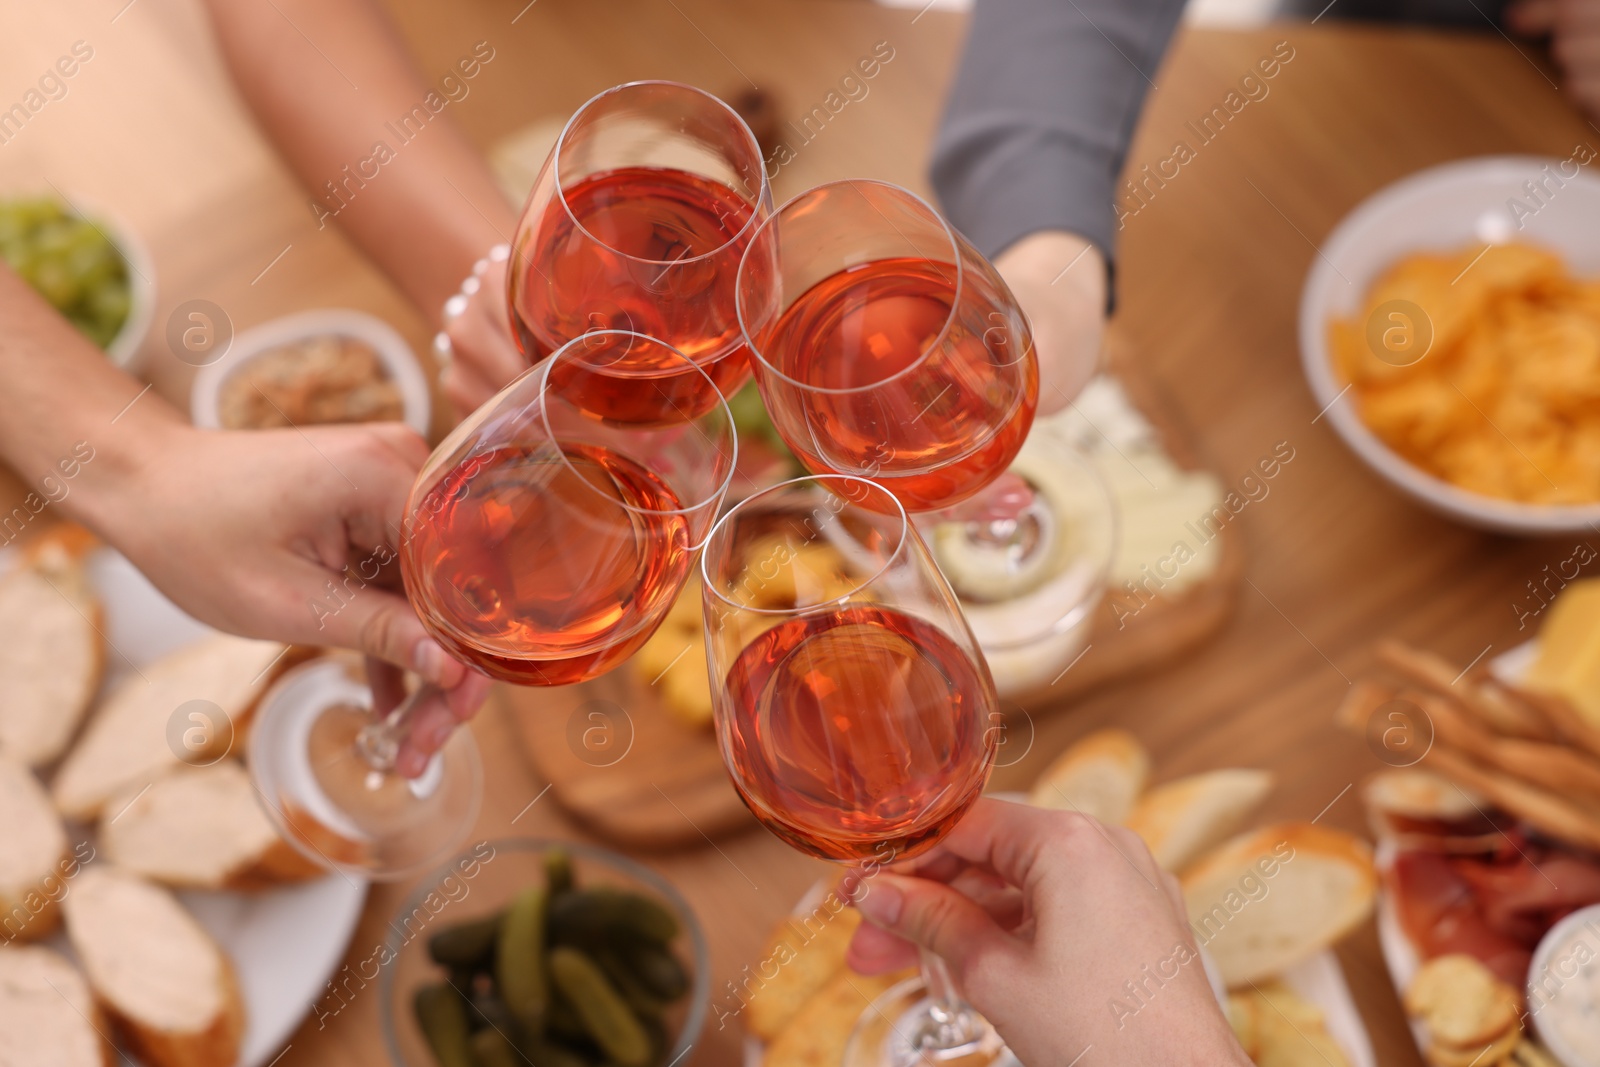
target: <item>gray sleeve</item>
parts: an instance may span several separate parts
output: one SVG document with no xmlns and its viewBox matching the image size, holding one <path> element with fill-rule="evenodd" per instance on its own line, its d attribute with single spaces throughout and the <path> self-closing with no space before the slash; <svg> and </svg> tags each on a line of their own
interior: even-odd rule
<svg viewBox="0 0 1600 1067">
<path fill-rule="evenodd" d="M 1183 0 L 976 0 L 965 50 L 935 148 L 931 177 L 947 217 L 990 258 L 1028 234 L 1043 229 L 1065 229 L 1092 240 L 1111 263 L 1114 189 L 1144 99 L 1183 6 Z"/>
</svg>

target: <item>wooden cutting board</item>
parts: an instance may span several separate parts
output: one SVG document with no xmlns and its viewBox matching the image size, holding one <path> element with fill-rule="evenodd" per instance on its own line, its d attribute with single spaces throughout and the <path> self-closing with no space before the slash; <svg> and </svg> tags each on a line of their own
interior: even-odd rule
<svg viewBox="0 0 1600 1067">
<path fill-rule="evenodd" d="M 713 731 L 686 725 L 660 703 L 659 690 L 628 664 L 595 681 L 558 689 L 502 688 L 500 695 L 536 773 L 549 783 L 551 796 L 571 815 L 600 837 L 632 849 L 669 849 L 698 844 L 756 824 L 728 781 Z M 1226 621 L 1234 604 L 1244 565 L 1244 553 L 1236 523 L 1221 528 L 1221 561 L 1215 573 L 1176 596 L 1155 598 L 1122 625 L 1111 593 L 1103 600 L 1084 655 L 1055 684 L 1003 703 L 1005 713 L 1053 711 L 1091 689 L 1171 661 L 1206 639 Z M 1161 433 L 1166 451 L 1183 468 L 1201 467 L 1190 436 L 1169 414 L 1169 407 L 1114 343 L 1110 371 L 1121 380 L 1132 400 Z"/>
</svg>

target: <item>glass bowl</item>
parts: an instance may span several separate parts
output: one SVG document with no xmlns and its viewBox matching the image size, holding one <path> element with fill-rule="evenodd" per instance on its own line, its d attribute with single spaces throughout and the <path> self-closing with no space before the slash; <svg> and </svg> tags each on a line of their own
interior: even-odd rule
<svg viewBox="0 0 1600 1067">
<path fill-rule="evenodd" d="M 480 841 L 416 885 L 388 926 L 385 944 L 374 956 L 380 970 L 380 1021 L 387 1052 L 396 1067 L 439 1067 L 416 1022 L 411 1002 L 418 987 L 443 980 L 447 972 L 432 961 L 427 952 L 428 938 L 445 928 L 484 917 L 504 909 L 523 888 L 544 884 L 544 856 L 554 848 L 569 853 L 578 888 L 608 886 L 640 893 L 659 901 L 679 920 L 680 932 L 671 946 L 691 977 L 689 993 L 668 1008 L 664 1016 L 669 1048 L 660 1061 L 661 1067 L 678 1064 L 698 1039 L 708 1011 L 711 979 L 708 947 L 702 926 L 679 891 L 660 875 L 617 853 L 583 843 L 529 838 L 512 838 Z"/>
</svg>

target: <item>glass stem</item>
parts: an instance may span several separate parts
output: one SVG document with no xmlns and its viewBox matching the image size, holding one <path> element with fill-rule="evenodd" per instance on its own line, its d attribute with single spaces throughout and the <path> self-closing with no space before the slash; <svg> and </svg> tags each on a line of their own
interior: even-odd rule
<svg viewBox="0 0 1600 1067">
<path fill-rule="evenodd" d="M 404 741 L 409 736 L 416 710 L 426 701 L 441 694 L 441 690 L 431 683 L 422 683 L 385 715 L 370 722 L 357 735 L 355 748 L 373 771 L 385 774 L 392 772 Z"/>
<path fill-rule="evenodd" d="M 919 1035 L 919 1046 L 923 1049 L 955 1049 L 972 1042 L 977 1035 L 971 1010 L 956 990 L 945 960 L 923 947 L 920 951 L 921 972 L 929 1002 L 929 1025 L 924 1033 Z"/>
</svg>

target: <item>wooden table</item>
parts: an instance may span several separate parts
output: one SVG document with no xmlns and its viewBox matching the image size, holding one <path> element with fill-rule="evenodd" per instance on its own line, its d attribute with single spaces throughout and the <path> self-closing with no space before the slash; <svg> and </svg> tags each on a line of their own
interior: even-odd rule
<svg viewBox="0 0 1600 1067">
<path fill-rule="evenodd" d="M 1322 422 L 1298 370 L 1295 336 L 1297 294 L 1318 242 L 1361 197 L 1416 169 L 1461 156 L 1515 151 L 1567 156 L 1577 141 L 1600 139 L 1559 97 L 1541 68 L 1495 36 L 1351 29 L 1322 23 L 1247 33 L 1185 32 L 1159 72 L 1128 172 L 1169 157 L 1175 140 L 1197 141 L 1184 122 L 1201 118 L 1281 39 L 1295 49 L 1264 99 L 1251 103 L 1126 222 L 1121 251 L 1119 327 L 1139 350 L 1227 483 L 1286 441 L 1295 457 L 1244 514 L 1250 557 L 1241 610 L 1219 640 L 1185 662 L 1039 719 L 1031 755 L 996 776 L 999 787 L 1025 785 L 1074 736 L 1115 721 L 1147 742 L 1164 777 L 1227 764 L 1271 768 L 1280 778 L 1270 803 L 1276 818 L 1313 818 L 1359 832 L 1363 821 L 1350 787 L 1378 764 L 1359 741 L 1334 729 L 1330 714 L 1349 682 L 1371 667 L 1373 640 L 1394 634 L 1463 661 L 1520 642 L 1515 606 L 1540 567 L 1570 555 L 1572 541 L 1510 541 L 1462 529 L 1418 509 L 1365 470 Z M 217 300 L 240 327 L 308 305 L 351 305 L 386 316 L 422 349 L 425 325 L 334 231 L 317 232 L 300 193 L 234 98 L 192 0 L 142 0 L 115 19 L 125 0 L 13 6 L 0 16 L 0 69 L 12 72 L 1 97 L 80 38 L 97 50 L 70 89 L 0 151 L 0 188 L 54 186 L 112 208 L 149 237 L 160 273 L 161 313 L 192 296 Z M 818 181 L 856 174 L 924 188 L 923 161 L 962 31 L 960 18 L 837 0 L 539 0 L 391 0 L 424 71 L 442 71 L 477 40 L 490 40 L 499 55 L 454 114 L 483 145 L 540 117 L 565 114 L 598 89 L 625 79 L 668 76 L 731 92 L 751 78 L 780 93 L 789 114 L 808 110 L 879 40 L 896 50 L 866 99 L 852 104 L 778 176 L 779 200 Z M 707 922 L 718 990 L 754 957 L 763 934 L 820 870 L 771 838 L 757 832 L 649 862 L 681 885 Z M 487 759 L 487 798 L 478 834 L 578 835 L 541 793 L 494 708 L 473 726 Z M 1419 1064 L 1369 925 L 1339 949 L 1382 1065 Z M 320 1028 L 313 1019 L 294 1036 L 282 1067 L 380 1065 L 375 988 Z M 374 889 L 349 959 L 370 955 L 403 889 Z M 710 1025 L 694 1059 L 701 1064 L 737 1063 L 739 1034 Z M 157 342 L 153 374 L 164 393 L 180 395 L 184 383 Z M 0 488 L 0 511 L 18 494 L 13 483 Z"/>
</svg>

